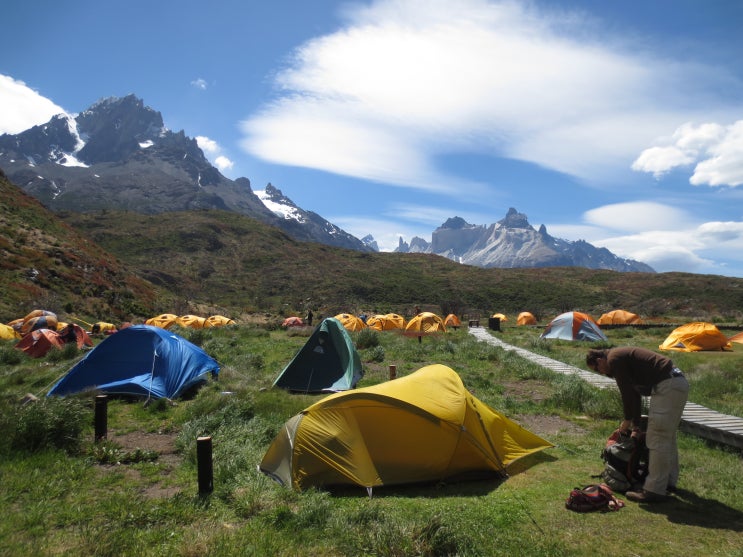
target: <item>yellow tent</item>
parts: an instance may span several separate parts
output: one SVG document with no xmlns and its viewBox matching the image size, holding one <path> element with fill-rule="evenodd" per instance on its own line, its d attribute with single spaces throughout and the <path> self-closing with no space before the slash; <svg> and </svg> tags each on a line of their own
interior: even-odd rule
<svg viewBox="0 0 743 557">
<path fill-rule="evenodd" d="M 434 313 L 428 312 L 423 312 L 410 319 L 405 329 L 406 332 L 421 332 L 425 333 L 446 332 L 446 327 L 442 318 Z"/>
<path fill-rule="evenodd" d="M 537 321 L 534 315 L 528 311 L 524 311 L 519 314 L 517 318 L 517 326 L 536 325 Z"/>
<path fill-rule="evenodd" d="M 713 324 L 704 322 L 692 322 L 675 329 L 659 347 L 662 350 L 669 350 L 689 352 L 701 351 L 729 350 L 733 348 L 727 338 Z"/>
<path fill-rule="evenodd" d="M 199 329 L 204 328 L 205 318 L 199 316 L 193 315 L 185 315 L 177 317 L 176 322 L 179 326 L 188 328 Z"/>
<path fill-rule="evenodd" d="M 21 339 L 21 334 L 12 327 L 11 326 L 0 323 L 0 339 L 5 340 Z"/>
<path fill-rule="evenodd" d="M 506 321 L 508 320 L 506 315 L 502 313 L 496 313 L 491 316 L 494 318 L 498 318 L 501 322 Z"/>
<path fill-rule="evenodd" d="M 740 332 L 728 338 L 729 343 L 730 342 L 743 343 L 743 332 Z"/>
<path fill-rule="evenodd" d="M 343 325 L 346 330 L 351 331 L 359 331 L 366 328 L 366 324 L 359 318 L 353 315 L 344 313 L 333 316 L 340 321 Z"/>
<path fill-rule="evenodd" d="M 358 485 L 370 489 L 379 486 L 498 475 L 504 476 L 506 468 L 517 459 L 553 445 L 508 419 L 473 396 L 464 386 L 458 374 L 446 366 L 436 364 L 422 368 L 408 376 L 369 387 L 330 395 L 290 419 L 281 430 L 262 459 L 259 469 L 284 485 L 299 490 L 315 487 L 342 485 Z"/>
<path fill-rule="evenodd" d="M 235 325 L 236 323 L 234 320 L 221 315 L 213 315 L 205 319 L 204 328 L 225 326 L 231 325 Z"/>
<path fill-rule="evenodd" d="M 380 314 L 375 315 L 367 320 L 366 325 L 370 328 L 381 331 L 389 330 L 404 329 L 406 324 L 405 320 L 402 316 L 392 313 L 382 315 Z"/>
<path fill-rule="evenodd" d="M 95 322 L 91 327 L 91 333 L 108 333 L 117 331 L 117 327 L 114 324 L 106 322 Z"/>
<path fill-rule="evenodd" d="M 597 322 L 599 325 L 624 324 L 642 324 L 642 320 L 639 315 L 628 311 L 619 309 L 608 312 L 601 315 Z"/>
<path fill-rule="evenodd" d="M 161 315 L 145 320 L 145 324 L 162 328 L 167 329 L 176 323 L 178 316 L 171 314 L 161 314 Z"/>
</svg>

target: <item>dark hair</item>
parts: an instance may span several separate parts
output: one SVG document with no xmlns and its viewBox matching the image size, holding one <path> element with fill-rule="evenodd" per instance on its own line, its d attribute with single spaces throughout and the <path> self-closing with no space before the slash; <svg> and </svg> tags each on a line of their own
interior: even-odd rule
<svg viewBox="0 0 743 557">
<path fill-rule="evenodd" d="M 586 356 L 586 365 L 591 369 L 595 369 L 597 364 L 598 359 L 607 358 L 607 350 L 603 349 L 590 349 Z"/>
</svg>

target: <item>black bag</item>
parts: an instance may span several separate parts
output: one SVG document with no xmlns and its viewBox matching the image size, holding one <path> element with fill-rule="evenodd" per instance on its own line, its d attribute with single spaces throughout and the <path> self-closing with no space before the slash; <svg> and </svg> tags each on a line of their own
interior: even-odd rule
<svg viewBox="0 0 743 557">
<path fill-rule="evenodd" d="M 609 438 L 601 454 L 605 467 L 600 476 L 601 480 L 605 483 L 614 491 L 622 493 L 634 488 L 639 488 L 644 482 L 648 472 L 648 452 L 644 439 L 644 433 L 637 437 L 631 437 L 630 432 L 617 430 Z"/>
</svg>

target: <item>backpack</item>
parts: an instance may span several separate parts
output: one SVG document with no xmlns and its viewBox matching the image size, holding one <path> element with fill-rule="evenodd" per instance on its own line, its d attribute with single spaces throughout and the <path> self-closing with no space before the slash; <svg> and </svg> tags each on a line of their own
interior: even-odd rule
<svg viewBox="0 0 743 557">
<path fill-rule="evenodd" d="M 577 488 L 572 489 L 565 503 L 566 508 L 578 512 L 589 512 L 598 511 L 602 512 L 615 511 L 625 506 L 624 502 L 617 498 L 606 484 L 590 484 L 583 488 Z"/>
<path fill-rule="evenodd" d="M 643 484 L 648 472 L 648 452 L 643 435 L 634 439 L 627 431 L 616 430 L 608 439 L 604 448 L 600 454 L 605 464 L 604 469 L 599 476 L 604 483 L 614 491 L 624 493 L 632 488 Z"/>
</svg>

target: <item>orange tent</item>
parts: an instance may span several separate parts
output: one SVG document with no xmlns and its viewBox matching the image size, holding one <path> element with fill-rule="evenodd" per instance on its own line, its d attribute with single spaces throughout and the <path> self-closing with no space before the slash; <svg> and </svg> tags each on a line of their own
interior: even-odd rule
<svg viewBox="0 0 743 557">
<path fill-rule="evenodd" d="M 199 316 L 193 315 L 185 315 L 183 316 L 179 316 L 176 320 L 176 324 L 182 327 L 197 329 L 200 329 L 204 327 L 205 318 Z"/>
<path fill-rule="evenodd" d="M 204 328 L 226 326 L 230 325 L 234 325 L 237 323 L 231 319 L 221 315 L 213 315 L 205 319 Z"/>
<path fill-rule="evenodd" d="M 305 325 L 302 319 L 296 316 L 291 316 L 284 319 L 282 323 L 282 327 L 286 328 L 291 327 L 300 327 Z"/>
<path fill-rule="evenodd" d="M 162 328 L 167 329 L 176 323 L 178 316 L 171 314 L 161 314 L 161 315 L 147 319 L 144 324 Z"/>
<path fill-rule="evenodd" d="M 368 319 L 366 323 L 367 327 L 380 331 L 400 329 L 404 329 L 406 324 L 405 319 L 397 314 L 391 313 L 383 315 L 378 314 Z"/>
<path fill-rule="evenodd" d="M 517 326 L 536 325 L 537 321 L 535 317 L 532 313 L 526 311 L 520 313 L 517 318 Z"/>
<path fill-rule="evenodd" d="M 728 338 L 729 343 L 730 342 L 743 343 L 743 332 L 740 332 Z"/>
<path fill-rule="evenodd" d="M 23 335 L 35 330 L 45 328 L 56 332 L 58 320 L 57 317 L 53 312 L 42 310 L 34 310 L 24 317 L 20 332 Z"/>
<path fill-rule="evenodd" d="M 427 333 L 446 332 L 446 327 L 442 318 L 434 313 L 428 312 L 422 312 L 411 319 L 408 323 L 405 329 L 406 333 L 417 332 Z"/>
<path fill-rule="evenodd" d="M 729 350 L 733 348 L 727 338 L 713 324 L 704 322 L 692 322 L 675 329 L 659 347 L 662 350 L 670 350 L 688 352 L 701 351 Z"/>
<path fill-rule="evenodd" d="M 351 314 L 343 313 L 344 314 L 339 314 L 333 317 L 339 320 L 346 330 L 351 331 L 359 331 L 367 327 L 365 323 L 359 318 Z"/>
<path fill-rule="evenodd" d="M 66 344 L 72 342 L 76 343 L 78 349 L 82 349 L 85 346 L 92 347 L 93 343 L 89 335 L 83 328 L 76 324 L 68 324 L 57 332 L 62 342 Z"/>
<path fill-rule="evenodd" d="M 620 310 L 614 310 L 604 314 L 598 319 L 597 323 L 600 325 L 627 324 L 641 324 L 642 320 L 639 315 L 631 312 L 619 309 Z"/>
<path fill-rule="evenodd" d="M 448 314 L 444 320 L 444 325 L 447 327 L 457 328 L 457 327 L 461 326 L 461 320 L 454 314 Z"/>
<path fill-rule="evenodd" d="M 52 348 L 62 348 L 64 343 L 58 332 L 42 328 L 30 332 L 14 346 L 23 351 L 29 356 L 33 358 L 37 358 L 42 357 L 48 353 Z"/>
</svg>

